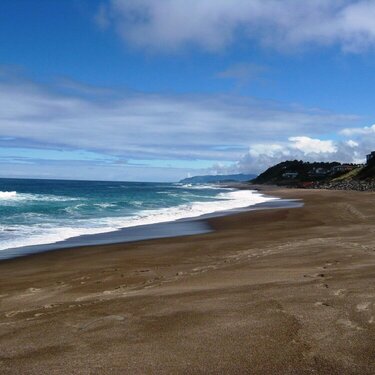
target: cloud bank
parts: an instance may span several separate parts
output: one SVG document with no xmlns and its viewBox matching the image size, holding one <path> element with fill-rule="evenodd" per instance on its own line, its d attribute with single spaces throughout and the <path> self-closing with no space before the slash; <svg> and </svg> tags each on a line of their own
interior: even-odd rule
<svg viewBox="0 0 375 375">
<path fill-rule="evenodd" d="M 96 17 L 99 27 L 104 28 L 112 24 L 126 42 L 137 47 L 158 50 L 169 50 L 191 45 L 200 47 L 206 50 L 215 51 L 228 47 L 240 38 L 250 41 L 255 41 L 262 45 L 278 49 L 286 49 L 309 45 L 338 46 L 344 51 L 359 52 L 375 47 L 375 2 L 370 0 L 225 0 L 158 0 L 110 0 L 102 4 Z"/>
<path fill-rule="evenodd" d="M 130 179 L 141 179 L 145 176 L 162 179 L 178 179 L 190 173 L 260 172 L 271 165 L 287 159 L 320 160 L 333 160 L 351 162 L 361 162 L 366 153 L 375 148 L 375 126 L 357 128 L 359 117 L 334 113 L 234 95 L 168 95 L 123 91 L 116 91 L 65 80 L 46 85 L 24 79 L 6 78 L 0 78 L 0 161 L 3 171 L 21 176 L 24 171 L 31 172 L 34 164 L 37 175 L 50 177 L 55 172 L 57 176 L 68 177 L 62 173 L 70 173 L 70 177 L 93 177 L 98 170 L 106 179 Z M 84 163 L 87 167 L 84 176 L 75 176 L 73 170 L 81 170 Z M 335 134 L 334 139 L 322 139 L 323 134 Z M 123 176 L 124 169 L 130 172 Z"/>
<path fill-rule="evenodd" d="M 282 138 L 286 135 L 303 134 L 313 136 L 326 131 L 338 131 L 343 123 L 349 125 L 355 120 L 355 116 L 337 114 L 237 96 L 223 95 L 168 95 L 124 92 L 100 93 L 99 88 L 91 88 L 94 95 L 90 95 L 89 86 L 82 90 L 82 85 L 58 86 L 53 90 L 31 81 L 3 80 L 0 84 L 0 139 L 8 139 L 7 144 L 19 147 L 32 147 L 78 149 L 103 153 L 128 159 L 147 158 L 230 160 L 234 161 L 249 145 Z"/>
<path fill-rule="evenodd" d="M 238 161 L 229 167 L 221 166 L 217 166 L 213 169 L 215 173 L 221 173 L 246 172 L 251 171 L 255 173 L 259 173 L 276 164 L 286 160 L 325 161 L 329 162 L 334 161 L 353 163 L 363 163 L 365 160 L 365 155 L 375 149 L 375 131 L 373 137 L 364 136 L 360 131 L 368 127 L 354 129 L 358 131 L 355 140 L 351 139 L 342 139 L 338 141 L 332 140 L 324 140 L 303 136 L 291 137 L 285 142 L 270 143 L 253 145 L 249 149 Z"/>
</svg>

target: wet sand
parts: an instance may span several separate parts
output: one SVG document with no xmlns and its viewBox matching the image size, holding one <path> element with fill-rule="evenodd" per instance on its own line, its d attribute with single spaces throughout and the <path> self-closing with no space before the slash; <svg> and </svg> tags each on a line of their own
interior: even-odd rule
<svg viewBox="0 0 375 375">
<path fill-rule="evenodd" d="M 57 251 L 0 262 L 0 374 L 317 374 L 375 374 L 375 193 L 304 190 L 278 190 L 271 193 L 286 198 L 302 198 L 305 204 L 302 208 L 289 208 L 247 212 L 208 220 L 215 232 L 200 235 Z"/>
</svg>

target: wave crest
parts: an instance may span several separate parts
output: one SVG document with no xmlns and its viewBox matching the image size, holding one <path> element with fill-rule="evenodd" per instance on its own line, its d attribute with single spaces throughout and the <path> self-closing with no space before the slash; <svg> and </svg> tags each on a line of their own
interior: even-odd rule
<svg viewBox="0 0 375 375">
<path fill-rule="evenodd" d="M 80 199 L 66 196 L 62 196 L 43 194 L 41 194 L 19 193 L 15 191 L 0 191 L 0 201 L 6 202 L 7 201 L 13 202 L 16 201 L 45 201 L 49 202 L 66 201 L 75 201 Z"/>
<path fill-rule="evenodd" d="M 15 199 L 17 196 L 17 192 L 15 191 L 0 191 L 0 200 L 4 200 Z"/>
</svg>

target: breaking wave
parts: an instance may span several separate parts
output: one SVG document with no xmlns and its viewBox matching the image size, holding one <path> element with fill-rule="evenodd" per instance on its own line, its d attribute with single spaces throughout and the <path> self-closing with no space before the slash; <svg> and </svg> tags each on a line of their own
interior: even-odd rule
<svg viewBox="0 0 375 375">
<path fill-rule="evenodd" d="M 72 201 L 77 200 L 77 198 L 62 196 L 39 194 L 19 193 L 15 191 L 0 191 L 0 205 L 8 202 L 27 201 L 44 201 L 48 202 L 67 201 Z"/>
<path fill-rule="evenodd" d="M 32 225 L 19 225 L 0 226 L 0 250 L 36 245 L 49 244 L 54 243 L 78 236 L 110 232 L 125 228 L 150 224 L 167 222 L 196 217 L 221 211 L 225 211 L 253 206 L 257 204 L 276 199 L 272 197 L 266 197 L 257 192 L 248 190 L 228 190 L 216 195 L 213 200 L 202 202 L 197 201 L 166 208 L 151 209 L 145 210 L 144 208 L 130 216 L 112 217 L 102 217 L 82 219 L 77 219 L 73 217 L 65 217 L 45 222 L 37 222 Z M 43 195 L 19 194 L 15 192 L 2 192 L 3 198 L 7 200 L 16 199 L 35 199 L 39 200 L 58 199 L 67 199 L 66 197 L 50 196 Z M 112 206 L 104 203 L 99 205 L 102 209 Z"/>
</svg>

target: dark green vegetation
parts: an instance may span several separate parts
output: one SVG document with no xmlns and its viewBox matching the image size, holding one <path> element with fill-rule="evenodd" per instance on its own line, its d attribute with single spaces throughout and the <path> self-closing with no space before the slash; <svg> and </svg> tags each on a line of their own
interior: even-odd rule
<svg viewBox="0 0 375 375">
<path fill-rule="evenodd" d="M 366 165 L 347 164 L 343 164 L 336 162 L 326 163 L 328 162 L 305 162 L 296 160 L 283 162 L 271 167 L 250 182 L 256 184 L 273 184 L 285 186 L 308 187 L 337 186 L 350 182 L 366 183 L 373 181 L 375 176 L 375 158 Z"/>
<path fill-rule="evenodd" d="M 325 179 L 332 169 L 341 164 L 336 162 L 331 163 L 317 162 L 312 163 L 295 160 L 291 161 L 285 161 L 269 168 L 252 181 L 253 183 L 260 184 L 274 184 L 295 183 L 299 182 L 320 180 Z M 298 174 L 294 177 L 287 174 L 289 174 Z M 326 175 L 322 172 L 326 170 Z M 320 172 L 322 173 L 317 173 L 316 171 Z"/>
</svg>

